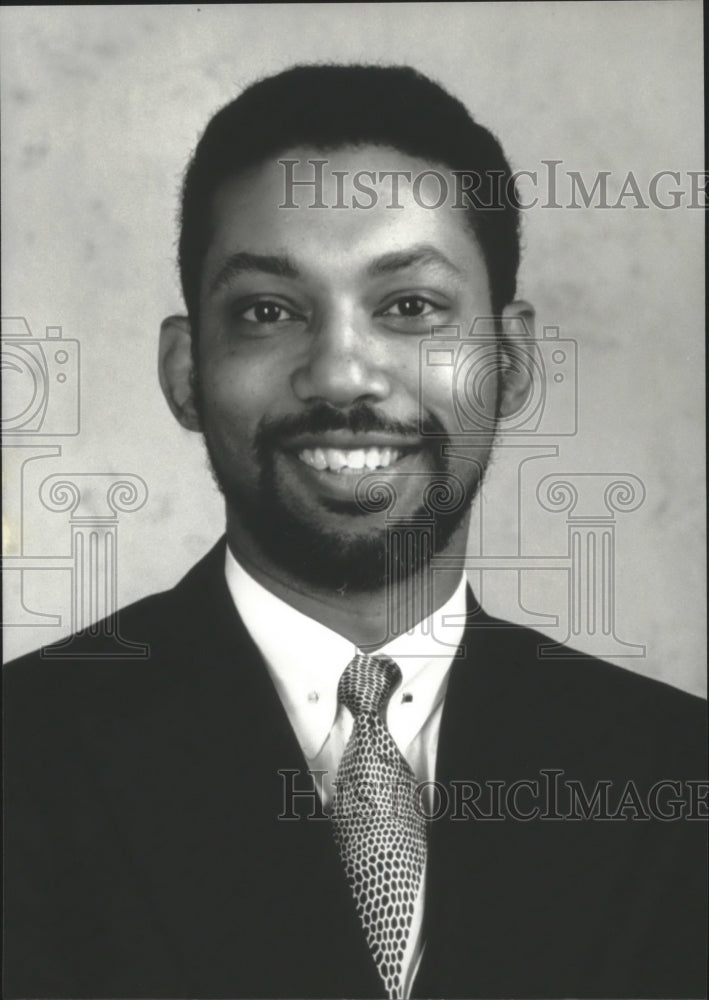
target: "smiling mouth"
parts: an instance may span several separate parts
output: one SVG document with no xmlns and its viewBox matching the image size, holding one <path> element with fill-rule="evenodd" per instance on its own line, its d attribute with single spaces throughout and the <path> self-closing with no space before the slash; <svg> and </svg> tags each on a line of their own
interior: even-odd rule
<svg viewBox="0 0 709 1000">
<path fill-rule="evenodd" d="M 305 448 L 297 452 L 297 459 L 318 471 L 328 472 L 340 475 L 351 475 L 390 467 L 414 449 L 395 447 L 373 447 L 353 449 L 327 448 L 315 447 L 317 448 Z"/>
</svg>

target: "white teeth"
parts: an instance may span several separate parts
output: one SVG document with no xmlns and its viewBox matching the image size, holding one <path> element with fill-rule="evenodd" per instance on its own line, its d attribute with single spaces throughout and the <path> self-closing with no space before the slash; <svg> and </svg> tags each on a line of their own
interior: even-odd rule
<svg viewBox="0 0 709 1000">
<path fill-rule="evenodd" d="M 381 448 L 371 447 L 366 450 L 362 448 L 350 450 L 327 448 L 303 449 L 298 456 L 304 463 L 320 471 L 326 470 L 340 474 L 359 471 L 365 468 L 369 470 L 387 467 L 399 459 L 401 453 L 398 449 L 389 447 Z"/>
<path fill-rule="evenodd" d="M 324 455 L 326 462 L 326 467 L 334 471 L 338 472 L 350 463 L 348 463 L 347 453 L 341 450 L 333 449 L 324 449 Z"/>
</svg>

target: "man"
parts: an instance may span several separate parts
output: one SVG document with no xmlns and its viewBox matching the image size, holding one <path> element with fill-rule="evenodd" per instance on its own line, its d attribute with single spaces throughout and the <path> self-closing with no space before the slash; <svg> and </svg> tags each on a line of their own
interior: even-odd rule
<svg viewBox="0 0 709 1000">
<path fill-rule="evenodd" d="M 159 381 L 180 424 L 202 435 L 226 504 L 227 536 L 172 591 L 138 602 L 118 616 L 122 638 L 148 647 L 148 657 L 115 661 L 106 656 L 112 625 L 73 639 L 60 660 L 34 655 L 6 668 L 7 736 L 6 994 L 10 996 L 97 997 L 567 997 L 699 997 L 703 988 L 704 944 L 701 703 L 696 698 L 568 650 L 551 660 L 540 656 L 541 635 L 487 617 L 466 588 L 461 570 L 472 503 L 489 461 L 499 420 L 519 412 L 530 393 L 532 308 L 514 297 L 519 252 L 518 211 L 509 166 L 496 140 L 438 86 L 407 68 L 298 67 L 252 86 L 212 119 L 194 154 L 183 189 L 179 262 L 187 312 L 162 323 Z M 479 421 L 460 446 L 452 365 L 421 373 L 421 344 L 439 328 L 467 330 L 492 316 L 492 335 L 468 341 Z"/>
</svg>

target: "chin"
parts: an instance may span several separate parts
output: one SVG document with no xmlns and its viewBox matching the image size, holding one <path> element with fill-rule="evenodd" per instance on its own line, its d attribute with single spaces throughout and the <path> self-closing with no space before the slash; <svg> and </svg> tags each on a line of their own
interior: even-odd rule
<svg viewBox="0 0 709 1000">
<path fill-rule="evenodd" d="M 377 592 L 425 573 L 436 553 L 445 551 L 457 530 L 467 525 L 467 511 L 457 511 L 455 516 L 437 519 L 433 546 L 427 524 L 404 523 L 405 539 L 401 537 L 401 525 L 383 523 L 378 515 L 358 515 L 348 518 L 342 515 L 332 518 L 333 526 L 316 523 L 282 504 L 275 493 L 256 506 L 229 504 L 236 519 L 257 549 L 273 565 L 292 578 L 319 590 L 358 593 Z M 368 527 L 364 522 L 369 517 L 379 523 Z M 426 516 L 423 509 L 417 513 Z"/>
<path fill-rule="evenodd" d="M 231 517 L 249 540 L 249 546 L 275 568 L 292 579 L 318 590 L 358 593 L 377 592 L 425 573 L 434 555 L 446 550 L 459 529 L 465 530 L 471 502 L 478 491 L 481 476 L 468 484 L 466 503 L 450 512 L 436 515 L 433 543 L 429 532 L 430 512 L 417 504 L 402 521 L 387 522 L 385 511 L 366 513 L 356 504 L 333 501 L 316 509 L 296 501 L 280 480 L 272 462 L 264 464 L 256 493 L 249 494 L 217 465 L 214 454 L 208 449 L 214 478 L 225 497 Z M 402 526 L 406 533 L 405 543 L 399 534 Z"/>
</svg>

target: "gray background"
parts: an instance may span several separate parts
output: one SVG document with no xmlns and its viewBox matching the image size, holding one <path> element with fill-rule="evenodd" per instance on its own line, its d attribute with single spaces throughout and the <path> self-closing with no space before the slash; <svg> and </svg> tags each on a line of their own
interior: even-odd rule
<svg viewBox="0 0 709 1000">
<path fill-rule="evenodd" d="M 210 114 L 255 78 L 300 61 L 408 62 L 442 82 L 499 136 L 516 169 L 542 170 L 543 159 L 558 159 L 591 181 L 598 170 L 610 170 L 617 186 L 631 169 L 644 187 L 656 171 L 702 168 L 702 28 L 700 3 L 628 3 L 253 5 L 5 8 L 2 12 L 3 160 L 3 315 L 25 316 L 36 336 L 53 324 L 81 342 L 81 434 L 62 440 L 62 456 L 42 461 L 42 473 L 95 471 L 139 474 L 150 488 L 146 506 L 121 518 L 118 587 L 120 604 L 172 585 L 223 531 L 222 505 L 207 471 L 199 439 L 177 428 L 159 392 L 155 360 L 159 320 L 182 307 L 174 262 L 177 195 L 183 166 Z M 648 497 L 636 512 L 618 515 L 616 613 L 620 638 L 647 646 L 647 656 L 617 661 L 692 691 L 704 692 L 703 211 L 552 209 L 525 212 L 520 294 L 536 304 L 540 325 L 554 325 L 579 344 L 579 434 L 562 442 L 558 460 L 537 460 L 531 482 L 550 472 L 633 473 L 644 482 Z M 6 629 L 6 658 L 63 636 L 70 628 L 67 573 L 57 571 L 26 574 L 25 599 L 36 610 L 64 616 L 60 626 Z M 485 547 L 490 554 L 509 552 L 519 513 L 510 500 L 518 466 L 502 453 L 491 473 L 484 497 Z M 25 554 L 66 555 L 69 544 L 68 516 L 45 511 L 31 492 L 34 480 L 28 472 L 25 506 Z M 522 548 L 528 555 L 566 552 L 565 515 L 545 513 L 529 500 L 522 515 Z M 531 610 L 560 614 L 559 628 L 545 631 L 563 640 L 567 582 L 564 573 L 529 573 L 523 580 L 522 602 Z M 516 576 L 492 572 L 485 579 L 484 602 L 491 612 L 518 619 Z M 5 554 L 19 553 L 19 514 L 13 493 L 4 517 Z M 6 453 L 6 482 L 19 474 L 19 451 Z M 17 589 L 19 573 L 8 573 L 6 587 Z"/>
</svg>

